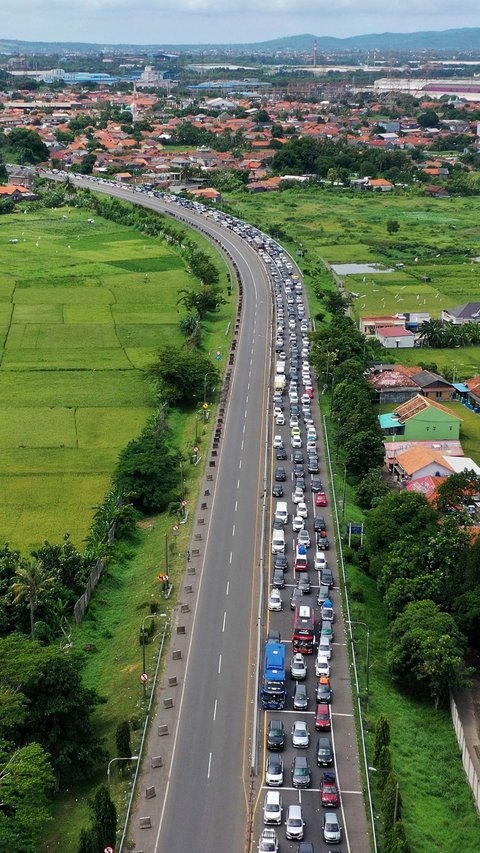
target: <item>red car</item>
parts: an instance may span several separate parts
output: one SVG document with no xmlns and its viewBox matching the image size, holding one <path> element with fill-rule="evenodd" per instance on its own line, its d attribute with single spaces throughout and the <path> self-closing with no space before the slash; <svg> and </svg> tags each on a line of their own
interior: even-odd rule
<svg viewBox="0 0 480 853">
<path fill-rule="evenodd" d="M 311 388 L 307 388 L 306 391 L 307 396 L 311 399 L 313 399 L 314 395 L 313 389 Z"/>
<path fill-rule="evenodd" d="M 327 506 L 328 503 L 327 498 L 324 492 L 317 492 L 315 496 L 315 505 L 319 507 L 323 507 Z"/>
<path fill-rule="evenodd" d="M 329 808 L 335 808 L 339 806 L 340 802 L 340 796 L 334 772 L 328 771 L 330 772 L 324 772 L 320 784 L 320 797 L 322 806 Z"/>
<path fill-rule="evenodd" d="M 318 731 L 330 731 L 331 726 L 331 722 L 330 709 L 329 705 L 325 703 L 319 703 L 316 708 L 315 721 L 315 729 Z"/>
</svg>

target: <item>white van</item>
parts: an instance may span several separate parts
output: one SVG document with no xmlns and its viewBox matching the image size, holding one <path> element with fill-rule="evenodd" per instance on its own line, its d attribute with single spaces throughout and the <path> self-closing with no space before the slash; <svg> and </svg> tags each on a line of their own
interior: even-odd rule
<svg viewBox="0 0 480 853">
<path fill-rule="evenodd" d="M 272 554 L 285 553 L 285 534 L 283 529 L 274 529 L 272 536 Z"/>
<path fill-rule="evenodd" d="M 289 515 L 288 511 L 287 502 L 283 501 L 277 501 L 275 511 L 275 520 L 280 521 L 285 525 L 288 521 Z"/>
</svg>

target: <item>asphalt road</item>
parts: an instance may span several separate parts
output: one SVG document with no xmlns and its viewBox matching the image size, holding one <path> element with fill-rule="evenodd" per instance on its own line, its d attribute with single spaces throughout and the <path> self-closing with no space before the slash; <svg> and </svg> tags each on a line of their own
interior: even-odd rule
<svg viewBox="0 0 480 853">
<path fill-rule="evenodd" d="M 264 479 L 265 413 L 272 411 L 269 383 L 269 347 L 272 312 L 270 289 L 264 266 L 253 249 L 234 234 L 209 219 L 181 208 L 179 216 L 219 240 L 235 259 L 244 283 L 243 315 L 219 460 L 217 466 L 210 524 L 207 532 L 200 584 L 165 790 L 150 805 L 153 829 L 130 832 L 145 853 L 174 853 L 230 851 L 245 851 L 251 725 L 253 706 L 251 664 L 256 654 L 256 613 L 258 608 L 261 516 Z M 331 507 L 314 510 L 307 474 L 308 527 L 313 538 L 313 515 L 322 514 L 326 519 L 330 541 L 329 564 L 333 568 L 337 587 L 332 594 L 337 613 L 332 661 L 332 737 L 341 796 L 342 851 L 368 853 L 370 848 L 360 776 L 349 665 L 341 608 Z M 289 695 L 284 712 L 260 712 L 261 731 L 271 715 L 283 717 L 288 734 L 294 719 L 306 719 L 312 736 L 308 753 L 313 773 L 312 789 L 300 792 L 292 788 L 290 768 L 294 753 L 290 736 L 283 756 L 286 770 L 282 793 L 284 810 L 290 802 L 302 802 L 306 824 L 305 839 L 315 842 L 315 853 L 330 849 L 321 842 L 320 768 L 316 767 L 315 750 L 318 735 L 314 730 L 315 688 L 314 655 L 308 660 L 309 711 L 304 714 L 292 711 L 293 682 L 288 678 Z M 283 613 L 265 614 L 263 628 L 279 627 L 290 659 L 293 615 L 289 608 L 289 593 L 295 580 L 292 566 L 287 574 Z M 120 197 L 169 214 L 177 213 L 176 206 L 132 191 L 91 183 L 92 190 Z M 263 826 L 261 808 L 265 790 L 263 775 L 266 755 L 262 737 L 254 826 L 254 849 Z M 321 477 L 328 491 L 328 476 L 322 449 L 320 413 L 316 399 L 312 408 L 319 439 Z M 267 585 L 272 568 L 270 553 L 271 526 L 266 529 Z M 291 521 L 287 527 L 287 555 L 292 565 L 293 536 Z M 277 828 L 282 852 L 296 849 Z M 283 436 L 290 455 L 287 399 L 287 426 L 274 429 Z M 291 479 L 284 491 L 292 514 Z M 291 458 L 284 465 L 292 478 Z M 276 465 L 271 457 L 271 473 Z"/>
</svg>

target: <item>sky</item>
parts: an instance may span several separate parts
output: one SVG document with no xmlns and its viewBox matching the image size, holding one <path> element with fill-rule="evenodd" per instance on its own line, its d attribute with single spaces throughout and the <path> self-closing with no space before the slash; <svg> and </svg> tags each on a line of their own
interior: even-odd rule
<svg viewBox="0 0 480 853">
<path fill-rule="evenodd" d="M 40 41 L 80 41 L 105 43 L 156 44 L 232 43 L 261 41 L 277 37 L 305 33 L 343 37 L 365 33 L 406 32 L 480 26 L 480 0 L 421 0 L 298 0 L 1 0 L 0 38 Z"/>
</svg>

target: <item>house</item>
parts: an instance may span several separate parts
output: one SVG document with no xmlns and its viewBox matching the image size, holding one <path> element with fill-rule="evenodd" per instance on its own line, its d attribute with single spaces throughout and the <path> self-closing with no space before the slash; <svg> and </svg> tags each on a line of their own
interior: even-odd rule
<svg viewBox="0 0 480 853">
<path fill-rule="evenodd" d="M 459 325 L 470 322 L 480 322 L 480 302 L 468 302 L 451 309 L 443 309 L 442 312 L 441 318 L 443 322 L 449 322 L 455 325 Z"/>
<path fill-rule="evenodd" d="M 22 185 L 6 185 L 4 186 L 0 186 L 0 199 L 8 198 L 14 201 L 27 200 L 35 200 L 39 197 L 28 188 Z"/>
<path fill-rule="evenodd" d="M 437 497 L 439 487 L 444 483 L 447 478 L 440 476 L 438 477 L 426 476 L 410 481 L 406 486 L 406 491 L 423 494 L 430 504 L 434 504 Z"/>
<path fill-rule="evenodd" d="M 413 377 L 423 396 L 430 398 L 434 398 L 437 400 L 451 400 L 454 394 L 455 390 L 453 385 L 441 376 L 430 371 L 424 370 L 417 373 Z"/>
<path fill-rule="evenodd" d="M 418 387 L 413 380 L 410 369 L 405 368 L 401 365 L 382 365 L 373 367 L 371 375 L 367 377 L 370 384 L 378 394 L 378 401 L 380 404 L 391 403 L 403 403 L 410 399 L 418 393 Z M 412 372 L 415 370 L 420 370 L 420 368 L 411 368 Z"/>
<path fill-rule="evenodd" d="M 449 457 L 434 449 L 416 446 L 397 456 L 392 473 L 399 481 L 403 482 L 422 479 L 428 477 L 448 477 L 455 473 L 472 470 L 479 476 L 480 468 L 470 457 Z"/>
<path fill-rule="evenodd" d="M 398 407 L 391 413 L 379 415 L 380 426 L 386 434 L 403 437 L 407 440 L 421 441 L 426 440 L 458 439 L 462 420 L 446 407 L 421 395 L 417 395 Z"/>
<path fill-rule="evenodd" d="M 413 348 L 415 344 L 415 334 L 411 331 L 403 327 L 381 327 L 376 329 L 376 337 L 384 347 L 391 348 Z"/>
<path fill-rule="evenodd" d="M 393 184 L 387 180 L 382 178 L 375 179 L 369 178 L 365 185 L 368 189 L 372 189 L 373 191 L 386 192 L 392 191 L 394 188 Z"/>
<path fill-rule="evenodd" d="M 384 441 L 385 455 L 385 465 L 392 472 L 393 466 L 398 456 L 407 450 L 411 449 L 415 446 L 420 446 L 436 450 L 444 456 L 457 456 L 464 457 L 464 452 L 460 440 L 446 440 L 424 441 L 423 442 L 402 440 L 400 437 L 400 440 Z"/>
<path fill-rule="evenodd" d="M 215 202 L 221 200 L 221 193 L 215 189 L 211 187 L 204 187 L 206 188 L 194 189 L 189 190 L 189 194 L 196 197 L 196 198 L 209 200 Z"/>
<path fill-rule="evenodd" d="M 395 315 L 373 316 L 365 316 L 360 318 L 360 322 L 359 324 L 360 330 L 364 335 L 376 336 L 378 328 L 396 327 L 401 328 L 405 326 L 406 315 L 401 314 L 397 314 Z"/>
</svg>

